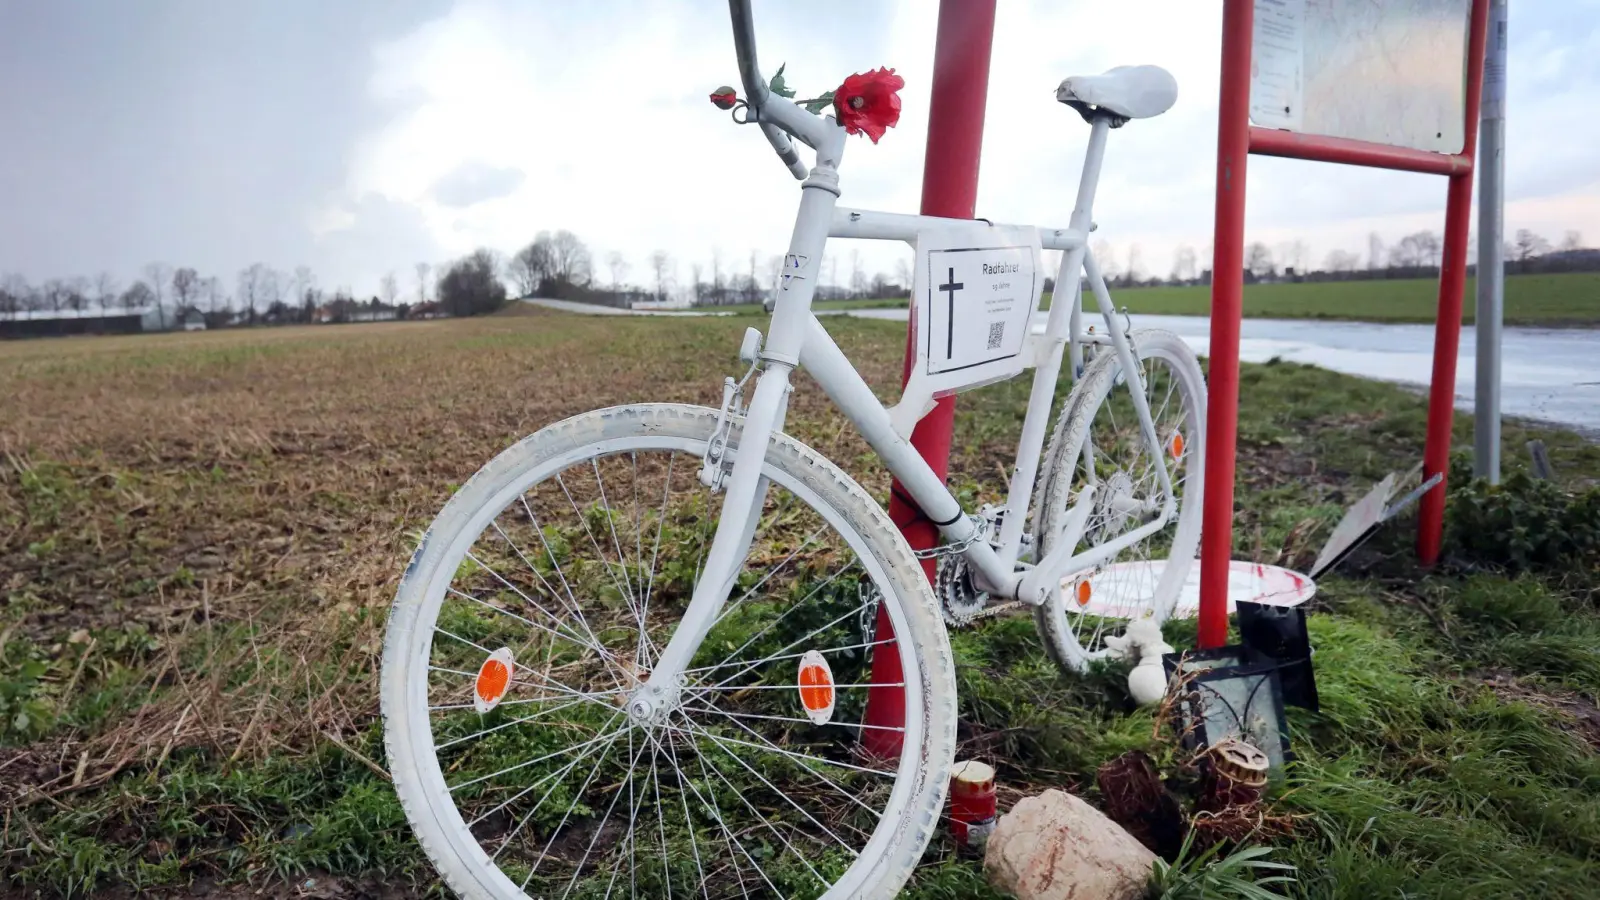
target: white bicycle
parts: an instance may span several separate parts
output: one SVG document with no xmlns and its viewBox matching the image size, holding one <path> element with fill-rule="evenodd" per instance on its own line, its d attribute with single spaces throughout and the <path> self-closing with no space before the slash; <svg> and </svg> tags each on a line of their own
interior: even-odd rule
<svg viewBox="0 0 1600 900">
<path fill-rule="evenodd" d="M 955 221 L 837 207 L 845 127 L 772 93 L 757 68 L 748 0 L 729 0 L 749 121 L 757 124 L 803 186 L 785 274 L 764 346 L 752 328 L 740 353 L 750 371 L 725 383 L 721 410 L 660 403 L 587 412 L 538 431 L 489 462 L 443 507 L 406 568 L 389 622 L 381 682 L 388 757 L 396 788 L 422 845 L 450 887 L 465 897 L 890 897 L 907 881 L 942 817 L 958 719 L 947 620 L 961 622 L 1002 605 L 1034 606 L 1045 648 L 1067 669 L 1085 669 L 1131 617 L 1166 618 L 1196 554 L 1205 390 L 1197 359 L 1174 334 L 1128 330 L 1086 245 L 1095 190 L 1109 129 L 1165 111 L 1177 97 L 1172 76 L 1149 66 L 1066 80 L 1057 95 L 1092 123 L 1087 155 L 1069 228 L 1041 230 L 1041 246 L 1064 251 L 1046 328 L 1028 344 L 1036 372 L 1006 504 L 970 516 L 918 454 L 809 309 L 827 237 L 909 240 Z M 803 364 L 943 535 L 937 593 L 884 509 L 839 467 L 782 431 L 792 370 Z M 1047 449 L 1044 441 L 1063 358 L 1076 378 Z M 1081 328 L 1079 272 L 1091 287 L 1104 328 Z M 904 709 L 903 720 L 862 721 L 872 695 Z M 790 137 L 816 150 L 814 166 L 801 164 Z"/>
</svg>

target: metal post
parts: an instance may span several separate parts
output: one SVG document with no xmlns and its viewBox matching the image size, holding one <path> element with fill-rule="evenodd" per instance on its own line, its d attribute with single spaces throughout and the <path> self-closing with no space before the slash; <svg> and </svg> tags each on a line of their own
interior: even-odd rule
<svg viewBox="0 0 1600 900">
<path fill-rule="evenodd" d="M 1219 118 L 1207 415 L 1200 567 L 1199 647 L 1214 648 L 1226 642 L 1228 569 L 1231 555 L 1238 398 L 1239 350 L 1242 304 L 1246 175 L 1250 138 L 1248 115 L 1254 0 L 1226 0 L 1223 13 L 1222 67 Z"/>
<path fill-rule="evenodd" d="M 996 0 L 941 0 L 939 7 L 921 207 L 921 214 L 957 218 L 974 216 L 996 4 Z M 916 427 L 910 441 L 940 478 L 946 477 L 954 409 L 954 398 L 943 398 Z M 914 549 L 928 549 L 940 541 L 939 531 L 916 507 L 904 501 L 897 481 L 891 489 L 888 511 Z M 901 687 L 870 687 L 863 723 L 898 729 L 904 725 L 904 693 Z M 872 684 L 897 684 L 903 680 L 899 657 L 894 644 L 880 644 L 873 649 Z M 864 727 L 861 739 L 865 751 L 883 757 L 897 757 L 901 751 L 904 732 Z M 885 609 L 879 609 L 875 641 L 893 640 L 893 629 Z M 908 377 L 915 354 L 908 325 L 904 376 Z M 932 581 L 935 561 L 923 561 L 924 574 Z"/>
<path fill-rule="evenodd" d="M 1501 427 L 1500 410 L 1504 272 L 1503 261 L 1503 234 L 1504 142 L 1507 38 L 1507 0 L 1490 0 L 1490 18 L 1484 72 L 1478 162 L 1479 212 L 1475 331 L 1476 349 L 1474 475 L 1496 484 L 1500 482 Z"/>
<path fill-rule="evenodd" d="M 1422 477 L 1425 482 L 1437 474 L 1441 480 L 1422 497 L 1419 510 L 1418 554 L 1421 564 L 1431 567 L 1440 555 L 1455 396 L 1455 381 L 1465 282 L 1467 240 L 1470 224 L 1472 175 L 1470 171 L 1450 176 L 1447 205 Z M 1481 103 L 1489 0 L 1476 0 L 1473 6 L 1468 52 L 1463 157 L 1476 161 L 1478 120 L 1471 114 Z"/>
</svg>

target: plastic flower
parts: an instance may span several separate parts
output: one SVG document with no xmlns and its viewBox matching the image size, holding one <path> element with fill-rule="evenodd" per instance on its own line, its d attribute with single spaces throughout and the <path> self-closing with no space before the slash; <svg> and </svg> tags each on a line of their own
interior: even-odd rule
<svg viewBox="0 0 1600 900">
<path fill-rule="evenodd" d="M 710 101 L 719 108 L 725 110 L 733 108 L 737 102 L 737 95 L 734 89 L 728 86 L 721 86 L 710 94 Z"/>
<path fill-rule="evenodd" d="M 901 102 L 897 92 L 905 86 L 904 79 L 888 67 L 849 76 L 834 94 L 833 103 L 837 118 L 849 134 L 866 134 L 874 144 L 883 136 L 888 128 L 896 125 L 900 116 Z"/>
</svg>

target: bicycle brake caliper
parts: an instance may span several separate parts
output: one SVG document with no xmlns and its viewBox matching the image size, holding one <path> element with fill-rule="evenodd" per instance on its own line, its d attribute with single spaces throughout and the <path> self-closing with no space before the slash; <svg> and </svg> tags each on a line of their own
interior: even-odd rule
<svg viewBox="0 0 1600 900">
<path fill-rule="evenodd" d="M 708 442 L 698 479 L 715 493 L 721 489 L 726 471 L 723 462 L 726 452 L 731 417 L 742 415 L 742 385 L 729 375 L 723 383 L 723 395 L 716 426 Z"/>
<path fill-rule="evenodd" d="M 743 377 L 736 382 L 731 376 L 725 378 L 723 385 L 723 395 L 715 428 L 709 440 L 698 479 L 715 493 L 720 490 L 727 470 L 723 463 L 725 457 L 732 418 L 743 415 L 742 395 L 744 386 L 756 371 L 762 342 L 760 333 L 755 328 L 747 328 L 740 350 L 740 359 L 749 366 Z"/>
</svg>

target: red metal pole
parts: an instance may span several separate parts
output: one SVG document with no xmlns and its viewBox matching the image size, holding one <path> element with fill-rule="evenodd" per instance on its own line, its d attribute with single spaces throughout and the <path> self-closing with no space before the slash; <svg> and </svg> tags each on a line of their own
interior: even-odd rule
<svg viewBox="0 0 1600 900">
<path fill-rule="evenodd" d="M 974 216 L 996 5 L 996 0 L 941 0 L 939 7 L 921 206 L 921 214 L 957 218 Z M 946 476 L 955 399 L 940 399 L 933 410 L 917 424 L 910 441 L 941 479 Z M 931 548 L 940 540 L 938 530 L 916 507 L 901 500 L 904 495 L 897 481 L 892 488 L 888 510 L 914 550 Z M 899 687 L 870 687 L 863 723 L 896 728 L 904 726 L 904 690 Z M 897 684 L 904 679 L 895 645 L 883 644 L 873 649 L 872 684 Z M 904 733 L 874 728 L 863 729 L 862 744 L 866 751 L 886 758 L 900 755 Z M 892 640 L 895 635 L 885 610 L 879 609 L 876 640 Z M 904 376 L 908 376 L 915 353 L 908 325 Z M 925 560 L 922 566 L 931 583 L 934 573 L 934 560 Z"/>
<path fill-rule="evenodd" d="M 1251 0 L 1225 0 L 1224 6 L 1210 330 L 1207 421 L 1203 499 L 1198 640 L 1201 648 L 1219 647 L 1226 641 L 1228 568 L 1231 557 L 1238 397 L 1239 347 L 1242 304 L 1246 170 L 1250 146 L 1249 101 L 1253 7 Z"/>
<path fill-rule="evenodd" d="M 1472 171 L 1451 175 L 1448 193 L 1425 448 L 1423 474 L 1424 481 L 1439 473 L 1442 481 L 1422 497 L 1419 510 L 1418 555 L 1423 565 L 1431 566 L 1437 561 L 1441 548 L 1448 467 L 1454 407 L 1456 374 L 1470 224 Z M 1475 0 L 1469 36 L 1463 157 L 1475 162 L 1489 4 L 1488 0 Z"/>
</svg>

